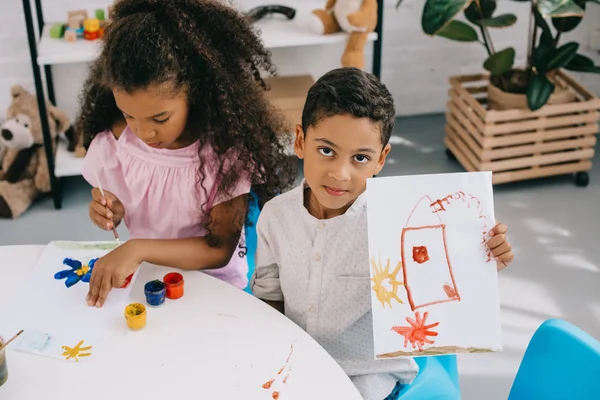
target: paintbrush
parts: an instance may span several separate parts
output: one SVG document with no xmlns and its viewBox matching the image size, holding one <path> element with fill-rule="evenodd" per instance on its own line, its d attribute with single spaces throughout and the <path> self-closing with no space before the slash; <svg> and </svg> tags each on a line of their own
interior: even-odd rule
<svg viewBox="0 0 600 400">
<path fill-rule="evenodd" d="M 99 179 L 97 175 L 97 173 L 95 173 L 95 176 L 98 186 L 99 189 L 103 198 L 106 200 L 105 194 L 103 190 Z M 116 241 L 119 246 L 120 244 L 120 239 L 115 226 L 114 221 L 113 222 L 113 228 L 112 230 Z M 109 210 L 107 204 L 106 206 L 107 210 Z"/>
<path fill-rule="evenodd" d="M 8 345 L 9 344 L 20 335 L 23 333 L 23 330 L 21 330 L 16 334 L 14 336 L 1 346 L 0 347 L 0 351 L 4 350 Z"/>
</svg>

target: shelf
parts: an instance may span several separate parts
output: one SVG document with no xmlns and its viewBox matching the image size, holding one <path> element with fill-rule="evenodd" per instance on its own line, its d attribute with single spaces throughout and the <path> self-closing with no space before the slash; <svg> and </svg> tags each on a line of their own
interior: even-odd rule
<svg viewBox="0 0 600 400">
<path fill-rule="evenodd" d="M 344 32 L 328 35 L 320 35 L 310 31 L 307 15 L 311 15 L 309 10 L 303 10 L 303 18 L 299 18 L 300 11 L 297 12 L 297 17 L 293 20 L 289 21 L 279 16 L 274 16 L 254 24 L 259 29 L 266 48 L 270 49 L 322 45 L 342 43 L 347 40 L 348 35 Z M 75 42 L 67 42 L 63 39 L 54 39 L 50 37 L 49 31 L 52 24 L 46 24 L 38 47 L 38 54 L 37 61 L 38 65 L 52 65 L 74 63 L 84 63 L 92 61 L 100 51 L 100 40 L 90 41 L 80 39 Z M 377 40 L 377 34 L 373 32 L 368 36 L 371 42 Z"/>
<path fill-rule="evenodd" d="M 55 167 L 54 171 L 56 177 L 60 177 L 77 176 L 81 175 L 83 166 L 84 157 L 75 157 L 75 152 L 69 152 L 67 149 L 67 143 L 61 139 L 58 146 L 56 153 L 55 160 Z"/>
</svg>

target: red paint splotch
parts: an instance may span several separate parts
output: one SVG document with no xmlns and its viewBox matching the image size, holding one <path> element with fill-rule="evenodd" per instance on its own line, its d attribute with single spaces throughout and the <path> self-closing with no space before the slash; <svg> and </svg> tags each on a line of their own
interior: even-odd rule
<svg viewBox="0 0 600 400">
<path fill-rule="evenodd" d="M 456 291 L 451 285 L 447 284 L 443 285 L 443 287 L 445 292 L 449 298 L 454 298 L 458 297 L 458 295 Z"/>
<path fill-rule="evenodd" d="M 421 264 L 427 261 L 429 261 L 430 257 L 429 259 L 428 251 L 426 246 L 414 246 L 413 249 L 413 260 L 418 263 Z"/>
<path fill-rule="evenodd" d="M 275 378 L 268 381 L 262 385 L 263 389 L 267 390 L 271 388 L 276 380 L 279 380 L 284 370 L 287 370 L 287 373 L 283 379 L 281 384 L 285 384 L 289 378 L 291 369 L 290 362 L 294 350 L 293 343 L 290 349 L 290 351 L 284 364 L 279 370 Z M 279 399 L 280 393 L 279 391 L 273 391 L 272 398 L 275 400 Z"/>
<path fill-rule="evenodd" d="M 265 389 L 270 389 L 270 388 L 272 385 L 274 381 L 274 379 L 271 379 L 271 380 L 263 384 L 262 387 Z"/>
<path fill-rule="evenodd" d="M 426 344 L 434 344 L 434 341 L 428 339 L 428 335 L 433 337 L 438 335 L 438 333 L 429 329 L 439 326 L 439 322 L 427 325 L 426 324 L 426 320 L 428 316 L 428 312 L 424 313 L 422 319 L 419 311 L 417 311 L 415 315 L 416 320 L 408 316 L 406 319 L 410 326 L 395 326 L 391 329 L 404 337 L 404 347 L 407 348 L 409 341 L 414 349 L 418 347 L 418 351 L 423 351 L 423 346 Z"/>
</svg>

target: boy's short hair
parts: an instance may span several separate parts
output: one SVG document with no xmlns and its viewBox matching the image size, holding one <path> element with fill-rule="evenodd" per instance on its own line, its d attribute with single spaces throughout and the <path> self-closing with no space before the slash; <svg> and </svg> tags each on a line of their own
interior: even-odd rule
<svg viewBox="0 0 600 400">
<path fill-rule="evenodd" d="M 394 126 L 395 116 L 395 107 L 393 97 L 383 83 L 374 75 L 352 67 L 345 67 L 332 70 L 322 76 L 309 90 L 302 114 L 302 127 L 305 135 L 309 127 L 313 127 L 326 118 L 338 115 L 349 115 L 359 118 L 368 118 L 380 127 L 381 133 L 381 141 L 384 147 L 388 143 Z"/>
</svg>

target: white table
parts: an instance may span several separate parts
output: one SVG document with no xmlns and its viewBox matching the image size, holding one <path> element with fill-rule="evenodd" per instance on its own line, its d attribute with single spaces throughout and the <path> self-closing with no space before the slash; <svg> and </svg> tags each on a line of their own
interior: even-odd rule
<svg viewBox="0 0 600 400">
<path fill-rule="evenodd" d="M 308 399 L 361 399 L 360 394 L 340 367 L 310 336 L 272 308 L 242 291 L 203 273 L 184 271 L 185 293 L 181 299 L 170 301 L 157 308 L 148 308 L 147 326 L 139 332 L 129 331 L 123 318 L 123 333 L 107 353 L 82 359 L 76 363 L 36 356 L 7 349 L 8 380 L 0 389 L 0 400 L 36 400 L 48 398 L 65 400 L 124 399 L 250 399 L 271 400 L 274 389 L 280 392 L 279 400 Z M 19 288 L 45 246 L 1 246 L 0 251 L 0 306 Z M 145 303 L 143 286 L 147 281 L 164 276 L 168 269 L 143 264 L 131 293 L 131 301 Z M 262 385 L 273 378 L 285 363 L 293 343 L 294 350 L 290 361 L 291 371 L 286 384 L 276 383 L 267 391 Z"/>
</svg>

